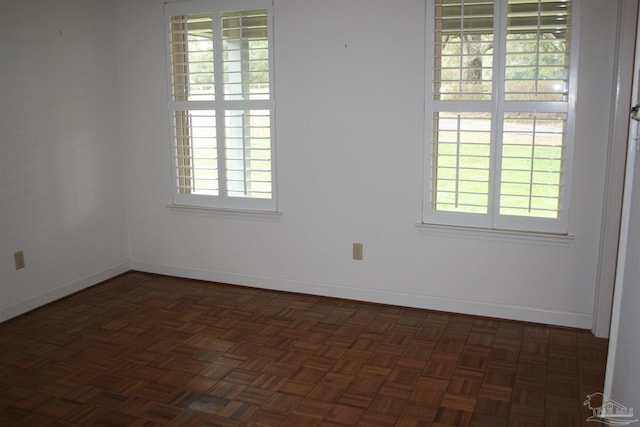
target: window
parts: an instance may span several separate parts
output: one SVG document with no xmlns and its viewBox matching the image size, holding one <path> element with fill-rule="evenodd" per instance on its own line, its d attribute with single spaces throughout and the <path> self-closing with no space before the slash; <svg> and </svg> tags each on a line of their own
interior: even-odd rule
<svg viewBox="0 0 640 427">
<path fill-rule="evenodd" d="M 275 211 L 277 207 L 274 174 L 274 106 L 272 51 L 272 5 L 270 1 L 254 0 L 239 2 L 219 0 L 166 3 L 165 8 L 168 50 L 169 103 L 173 167 L 173 204 L 182 205 Z"/>
<path fill-rule="evenodd" d="M 570 186 L 575 85 L 576 39 L 571 37 L 575 30 L 576 5 L 569 0 L 428 0 L 427 7 L 427 99 L 426 108 L 424 223 L 565 234 L 567 230 Z"/>
</svg>

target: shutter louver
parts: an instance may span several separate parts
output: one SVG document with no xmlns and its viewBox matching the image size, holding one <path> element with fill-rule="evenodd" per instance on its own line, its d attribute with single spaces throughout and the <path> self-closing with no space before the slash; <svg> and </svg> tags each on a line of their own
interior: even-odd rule
<svg viewBox="0 0 640 427">
<path fill-rule="evenodd" d="M 228 196 L 233 197 L 242 197 L 271 198 L 272 193 L 271 184 L 271 168 L 270 114 L 268 110 L 231 110 L 225 112 L 225 125 L 226 167 Z"/>
<path fill-rule="evenodd" d="M 560 210 L 564 153 L 563 142 L 566 135 L 566 114 L 550 113 L 506 113 L 504 119 L 502 148 L 500 215 L 529 216 L 547 218 L 557 218 Z"/>
<path fill-rule="evenodd" d="M 478 213 L 486 214 L 488 210 L 489 177 L 491 142 L 491 118 L 489 113 L 467 113 L 439 112 L 434 115 L 434 142 L 432 146 L 434 163 L 432 170 L 434 171 L 433 182 L 434 193 L 432 197 L 436 210 L 457 212 Z"/>
<path fill-rule="evenodd" d="M 481 0 L 437 0 L 435 4 L 435 41 L 434 45 L 435 57 L 433 73 L 434 99 L 439 100 L 477 100 L 490 99 L 492 91 L 492 79 L 493 13 L 493 1 Z"/>
<path fill-rule="evenodd" d="M 528 0 L 510 0 L 508 4 L 505 79 L 505 100 L 566 101 L 568 95 L 569 61 L 569 41 L 568 36 L 570 32 L 569 12 L 570 0 L 558 1 Z"/>
<path fill-rule="evenodd" d="M 176 159 L 178 192 L 182 194 L 218 195 L 218 174 L 216 128 L 215 127 L 216 120 L 215 111 L 199 110 L 192 110 L 188 111 L 174 111 L 174 132 L 174 154 Z"/>
<path fill-rule="evenodd" d="M 186 16 L 175 16 L 171 18 L 170 32 L 171 46 L 171 55 L 172 93 L 174 101 L 215 100 L 212 18 L 211 14 L 195 14 Z"/>
<path fill-rule="evenodd" d="M 248 100 L 269 99 L 269 56 L 267 16 L 266 10 L 228 12 L 223 14 L 223 52 L 224 64 L 225 100 Z"/>
</svg>

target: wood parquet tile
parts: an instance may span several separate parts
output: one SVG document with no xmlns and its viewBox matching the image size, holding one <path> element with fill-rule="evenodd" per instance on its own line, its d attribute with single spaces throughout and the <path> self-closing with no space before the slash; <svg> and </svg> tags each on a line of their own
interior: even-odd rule
<svg viewBox="0 0 640 427">
<path fill-rule="evenodd" d="M 472 426 L 477 427 L 556 426 L 586 426 L 589 413 L 582 405 L 585 395 L 602 390 L 608 342 L 593 337 L 588 331 L 256 289 L 131 272 L 1 324 L 0 329 L 0 426 L 43 426 L 72 427 L 88 426 L 181 427 L 208 426 Z"/>
</svg>

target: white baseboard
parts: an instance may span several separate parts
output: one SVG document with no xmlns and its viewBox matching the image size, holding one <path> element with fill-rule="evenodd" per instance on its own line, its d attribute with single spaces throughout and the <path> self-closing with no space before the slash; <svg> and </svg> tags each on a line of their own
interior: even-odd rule
<svg viewBox="0 0 640 427">
<path fill-rule="evenodd" d="M 267 289 L 355 300 L 433 310 L 498 318 L 585 329 L 590 329 L 592 325 L 592 314 L 540 309 L 529 307 L 441 297 L 371 289 L 344 285 L 292 280 L 284 278 L 265 277 L 238 273 L 189 268 L 132 261 L 130 265 L 132 270 L 172 276 Z"/>
<path fill-rule="evenodd" d="M 79 279 L 63 285 L 55 289 L 29 299 L 20 303 L 0 309 L 0 322 L 2 322 L 54 301 L 72 294 L 109 279 L 117 276 L 130 270 L 129 262 L 124 262 L 107 267 L 102 270 Z"/>
</svg>

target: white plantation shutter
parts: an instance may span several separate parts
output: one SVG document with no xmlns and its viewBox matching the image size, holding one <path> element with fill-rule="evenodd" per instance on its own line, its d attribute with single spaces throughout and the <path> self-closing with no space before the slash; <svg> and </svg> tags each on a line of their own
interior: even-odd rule
<svg viewBox="0 0 640 427">
<path fill-rule="evenodd" d="M 444 99 L 453 100 L 457 99 L 472 100 L 490 99 L 492 91 L 492 56 L 491 51 L 493 43 L 494 7 L 493 1 L 481 0 L 457 0 L 453 1 L 436 1 L 434 5 L 434 19 L 435 39 L 433 43 L 434 52 L 433 81 L 433 98 L 437 100 Z"/>
<path fill-rule="evenodd" d="M 227 179 L 228 194 L 233 197 L 242 197 L 246 195 L 256 198 L 270 199 L 272 194 L 271 151 L 270 136 L 271 120 L 269 110 L 227 110 L 225 114 L 225 120 Z"/>
<path fill-rule="evenodd" d="M 268 100 L 270 91 L 269 84 L 269 57 L 268 16 L 266 10 L 249 10 L 247 11 L 227 12 L 223 14 L 222 21 L 225 93 L 225 99 L 232 100 Z"/>
<path fill-rule="evenodd" d="M 504 79 L 501 110 L 500 136 L 497 140 L 499 158 L 496 165 L 498 185 L 494 223 L 497 227 L 566 233 L 568 225 L 568 213 L 573 131 L 573 113 L 571 105 L 575 91 L 575 78 L 571 78 L 571 59 L 575 65 L 577 49 L 573 49 L 572 17 L 576 10 L 576 2 L 569 0 L 509 0 L 506 5 L 506 28 L 503 43 Z"/>
<path fill-rule="evenodd" d="M 273 116 L 275 105 L 273 94 L 272 63 L 272 5 L 270 1 L 251 0 L 247 1 L 198 1 L 167 3 L 165 9 L 167 23 L 170 119 L 172 134 L 173 172 L 173 202 L 177 205 L 187 205 L 276 211 L 276 201 L 274 174 L 274 137 Z"/>
<path fill-rule="evenodd" d="M 217 196 L 219 194 L 217 158 L 217 144 L 215 122 L 216 118 L 215 111 L 203 110 L 174 111 L 175 120 L 171 120 L 174 127 L 175 143 L 173 147 L 176 161 L 177 192 L 181 194 L 196 194 Z"/>
<path fill-rule="evenodd" d="M 561 206 L 563 163 L 565 149 L 562 143 L 566 136 L 566 114 L 547 113 L 511 114 L 505 113 L 502 143 L 500 194 L 500 215 L 534 216 L 544 218 L 557 218 Z"/>
<path fill-rule="evenodd" d="M 432 100 L 427 109 L 424 212 L 423 222 L 428 223 L 555 233 L 566 233 L 568 224 L 568 202 L 570 181 L 573 129 L 573 98 L 575 91 L 575 43 L 571 43 L 571 34 L 576 32 L 570 24 L 577 8 L 570 0 L 429 0 L 427 21 L 434 23 L 428 41 L 432 84 L 427 95 Z"/>
<path fill-rule="evenodd" d="M 172 100 L 177 101 L 215 99 L 213 56 L 212 15 L 207 13 L 184 16 L 172 16 L 170 22 L 170 51 L 171 71 L 172 83 L 171 88 Z"/>
<path fill-rule="evenodd" d="M 434 192 L 431 196 L 434 203 L 434 209 L 439 211 L 488 213 L 488 205 L 491 138 L 491 118 L 489 113 L 449 112 L 438 112 L 434 117 L 434 126 L 437 130 L 433 140 L 439 141 L 432 146 L 435 156 L 438 160 L 434 169 Z"/>
<path fill-rule="evenodd" d="M 506 37 L 505 82 L 505 100 L 533 100 L 566 101 L 568 93 L 569 67 L 569 51 L 568 46 L 570 27 L 569 12 L 570 2 L 566 0 L 545 1 L 537 0 L 523 0 L 508 2 Z"/>
</svg>

